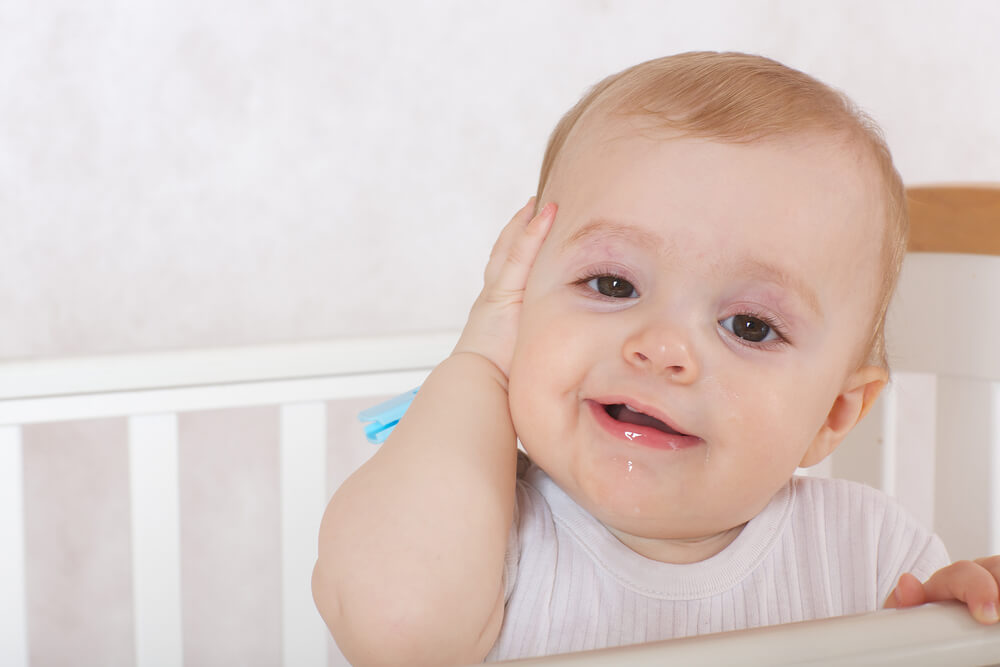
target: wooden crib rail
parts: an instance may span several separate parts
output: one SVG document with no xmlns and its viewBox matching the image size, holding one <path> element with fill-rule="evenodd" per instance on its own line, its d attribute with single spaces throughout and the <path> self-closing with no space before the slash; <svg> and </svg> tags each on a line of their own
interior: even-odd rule
<svg viewBox="0 0 1000 667">
<path fill-rule="evenodd" d="M 1000 255 L 1000 185 L 994 184 L 970 185 L 923 185 L 907 187 L 907 200 L 911 225 L 909 247 L 910 252 L 929 252 Z"/>
</svg>

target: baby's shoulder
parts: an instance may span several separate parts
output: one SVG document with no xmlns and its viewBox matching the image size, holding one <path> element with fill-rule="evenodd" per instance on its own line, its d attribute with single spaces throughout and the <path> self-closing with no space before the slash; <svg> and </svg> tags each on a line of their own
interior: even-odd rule
<svg viewBox="0 0 1000 667">
<path fill-rule="evenodd" d="M 877 496 L 889 497 L 881 491 L 861 482 L 839 478 L 801 475 L 795 475 L 791 481 L 796 493 L 816 493 L 826 495 L 844 494 L 854 496 L 865 496 L 870 494 Z"/>
<path fill-rule="evenodd" d="M 796 476 L 790 482 L 794 500 L 794 513 L 800 521 L 804 520 L 813 525 L 838 525 L 855 530 L 862 525 L 879 526 L 915 523 L 913 519 L 894 498 L 879 490 L 860 482 L 835 478 Z"/>
</svg>

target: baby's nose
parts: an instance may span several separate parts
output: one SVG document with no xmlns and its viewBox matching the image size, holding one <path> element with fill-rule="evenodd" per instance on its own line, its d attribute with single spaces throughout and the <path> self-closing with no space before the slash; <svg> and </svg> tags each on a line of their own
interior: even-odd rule
<svg viewBox="0 0 1000 667">
<path fill-rule="evenodd" d="M 623 354 L 626 362 L 636 367 L 667 376 L 673 381 L 686 384 L 692 382 L 698 377 L 700 370 L 690 340 L 679 327 L 661 323 L 647 326 L 629 336 L 624 345 Z"/>
</svg>

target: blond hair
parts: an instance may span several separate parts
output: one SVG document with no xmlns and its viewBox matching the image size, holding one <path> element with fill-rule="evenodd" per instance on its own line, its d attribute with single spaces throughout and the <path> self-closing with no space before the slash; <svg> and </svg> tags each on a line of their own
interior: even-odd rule
<svg viewBox="0 0 1000 667">
<path fill-rule="evenodd" d="M 883 281 L 867 345 L 867 362 L 887 367 L 884 333 L 886 311 L 897 280 L 907 242 L 908 226 L 904 188 L 880 128 L 844 94 L 801 72 L 764 57 L 740 53 L 690 52 L 644 62 L 608 77 L 596 84 L 563 116 L 551 134 L 543 160 L 538 186 L 538 201 L 542 202 L 542 193 L 562 149 L 582 117 L 590 111 L 655 117 L 666 128 L 690 135 L 734 143 L 748 143 L 769 138 L 813 132 L 842 136 L 869 156 L 881 178 L 881 196 L 885 223 L 882 240 Z"/>
</svg>

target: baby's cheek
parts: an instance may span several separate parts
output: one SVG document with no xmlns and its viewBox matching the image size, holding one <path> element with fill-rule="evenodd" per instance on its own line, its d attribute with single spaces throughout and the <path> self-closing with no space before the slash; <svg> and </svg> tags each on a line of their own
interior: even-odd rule
<svg viewBox="0 0 1000 667">
<path fill-rule="evenodd" d="M 829 400 L 825 392 L 819 390 L 815 383 L 803 378 L 802 381 L 755 392 L 744 412 L 743 430 L 753 441 L 760 443 L 759 457 L 766 468 L 776 472 L 779 477 L 794 470 L 822 427 L 830 405 Z"/>
<path fill-rule="evenodd" d="M 508 400 L 511 417 L 515 427 L 519 434 L 530 414 L 530 392 L 532 384 L 531 365 L 527 363 L 522 348 L 519 347 L 515 352 L 510 371 L 508 383 Z"/>
<path fill-rule="evenodd" d="M 532 353 L 533 349 L 529 346 L 522 346 L 515 355 L 511 369 L 508 388 L 508 396 L 511 419 L 517 434 L 529 455 L 533 455 L 538 443 L 546 442 L 549 437 L 545 430 L 551 420 L 546 418 L 546 414 L 552 414 L 552 407 L 547 399 L 550 394 L 546 366 L 539 357 Z"/>
<path fill-rule="evenodd" d="M 516 434 L 523 447 L 530 457 L 535 458 L 535 443 L 543 441 L 538 429 L 539 420 L 533 411 L 533 405 L 525 386 L 515 382 L 513 373 L 509 390 L 509 404 L 512 423 Z"/>
</svg>

